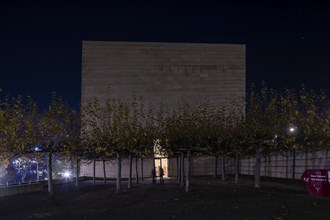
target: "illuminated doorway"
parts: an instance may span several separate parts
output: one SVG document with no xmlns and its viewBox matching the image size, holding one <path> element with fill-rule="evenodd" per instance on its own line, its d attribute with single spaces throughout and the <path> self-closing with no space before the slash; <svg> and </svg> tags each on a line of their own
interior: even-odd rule
<svg viewBox="0 0 330 220">
<path fill-rule="evenodd" d="M 160 144 L 160 140 L 158 139 L 154 141 L 154 163 L 156 172 L 156 176 L 159 176 L 159 171 L 158 167 L 160 167 L 162 168 L 164 173 L 163 173 L 165 177 L 168 177 L 168 161 L 166 153 L 163 150 Z"/>
<path fill-rule="evenodd" d="M 168 159 L 166 158 L 155 158 L 154 161 L 155 159 L 156 176 L 159 176 L 159 169 L 157 169 L 159 166 L 163 168 L 165 178 L 166 177 L 168 177 Z"/>
</svg>

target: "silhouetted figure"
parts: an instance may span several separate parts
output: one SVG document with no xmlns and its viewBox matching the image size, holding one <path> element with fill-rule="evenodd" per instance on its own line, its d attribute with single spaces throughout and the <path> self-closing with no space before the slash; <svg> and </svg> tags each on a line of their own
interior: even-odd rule
<svg viewBox="0 0 330 220">
<path fill-rule="evenodd" d="M 164 178 L 163 180 L 164 171 L 162 167 L 160 165 L 158 168 L 159 172 L 159 176 L 160 184 L 164 184 Z"/>
<path fill-rule="evenodd" d="M 151 173 L 152 173 L 152 175 L 153 181 L 152 179 L 153 184 L 156 184 L 156 172 L 154 168 Z"/>
</svg>

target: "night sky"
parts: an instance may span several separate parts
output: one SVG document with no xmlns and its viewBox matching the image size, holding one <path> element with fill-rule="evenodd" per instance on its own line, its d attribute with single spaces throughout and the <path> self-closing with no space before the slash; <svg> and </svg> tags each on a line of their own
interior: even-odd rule
<svg viewBox="0 0 330 220">
<path fill-rule="evenodd" d="M 244 3 L 217 1 L 154 1 L 150 3 L 139 1 L 117 4 L 100 1 L 65 1 L 1 1 L 0 11 L 0 87 L 5 94 L 18 95 L 32 95 L 43 109 L 47 105 L 52 92 L 55 91 L 72 105 L 78 108 L 80 100 L 81 64 L 81 40 L 137 41 L 152 42 L 186 42 L 209 43 L 239 43 L 246 44 L 247 54 L 247 88 L 252 82 L 259 83 L 263 80 L 276 89 L 282 89 L 286 87 L 297 88 L 303 83 L 310 89 L 318 90 L 323 89 L 330 97 L 330 4 L 313 1 L 289 1 L 285 4 L 266 1 L 262 4 L 252 4 L 250 0 Z"/>
</svg>

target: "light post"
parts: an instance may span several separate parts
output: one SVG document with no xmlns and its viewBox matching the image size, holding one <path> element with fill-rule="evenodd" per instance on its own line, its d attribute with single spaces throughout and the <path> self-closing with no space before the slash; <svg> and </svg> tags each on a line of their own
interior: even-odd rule
<svg viewBox="0 0 330 220">
<path fill-rule="evenodd" d="M 38 160 L 35 161 L 36 165 L 36 173 L 37 175 L 36 182 L 39 182 L 39 169 L 38 164 L 39 166 Z"/>
<path fill-rule="evenodd" d="M 36 164 L 36 182 L 39 182 L 39 169 L 38 164 L 39 166 L 38 162 L 38 159 L 30 161 L 35 164 Z"/>
<path fill-rule="evenodd" d="M 290 126 L 289 124 L 288 130 L 288 134 L 291 136 L 290 139 L 289 143 L 291 148 L 292 148 L 292 179 L 295 179 L 295 175 L 296 159 L 295 149 L 293 145 L 293 140 L 291 140 L 295 137 L 293 137 L 297 132 L 297 127 L 291 124 Z"/>
<path fill-rule="evenodd" d="M 35 161 L 32 162 L 36 163 L 36 176 L 37 174 L 36 182 L 39 182 L 40 178 L 39 180 L 39 166 L 38 159 L 37 157 Z M 37 152 L 41 150 L 38 146 L 38 144 L 34 149 L 35 152 Z"/>
</svg>

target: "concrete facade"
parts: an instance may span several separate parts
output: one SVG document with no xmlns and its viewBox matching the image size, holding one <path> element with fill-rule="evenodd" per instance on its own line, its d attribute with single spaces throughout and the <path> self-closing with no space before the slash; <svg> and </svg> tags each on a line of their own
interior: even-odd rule
<svg viewBox="0 0 330 220">
<path fill-rule="evenodd" d="M 220 105 L 231 95 L 245 96 L 245 45 L 209 44 L 157 43 L 115 42 L 83 41 L 82 68 L 82 101 L 97 97 L 102 101 L 105 97 L 108 87 L 111 91 L 111 96 L 117 99 L 126 100 L 132 98 L 133 94 L 139 97 L 143 96 L 145 100 L 156 105 L 161 102 L 170 107 L 176 105 L 177 101 L 182 99 L 199 101 L 203 99 L 207 99 Z"/>
<path fill-rule="evenodd" d="M 137 97 L 143 97 L 147 104 L 151 103 L 156 107 L 161 103 L 169 110 L 176 106 L 177 102 L 183 100 L 192 102 L 209 101 L 218 106 L 223 105 L 226 100 L 232 96 L 245 96 L 245 71 L 245 45 L 221 44 L 177 43 L 155 43 L 133 42 L 118 42 L 84 41 L 82 47 L 82 85 L 81 90 L 83 106 L 85 101 L 96 97 L 102 102 L 106 99 L 108 90 L 113 98 L 125 101 L 131 99 L 133 95 Z M 192 175 L 205 175 L 213 173 L 212 162 L 201 157 L 200 161 L 194 161 Z M 83 164 L 81 168 L 81 175 L 91 176 L 92 165 Z M 169 159 L 168 167 L 164 167 L 169 175 L 173 175 L 173 160 Z M 152 161 L 145 161 L 146 175 L 150 175 L 152 167 Z M 113 177 L 115 169 L 107 167 L 107 176 Z M 102 165 L 98 165 L 97 170 L 97 176 L 103 177 Z M 124 161 L 122 177 L 127 177 L 126 166 Z"/>
</svg>

